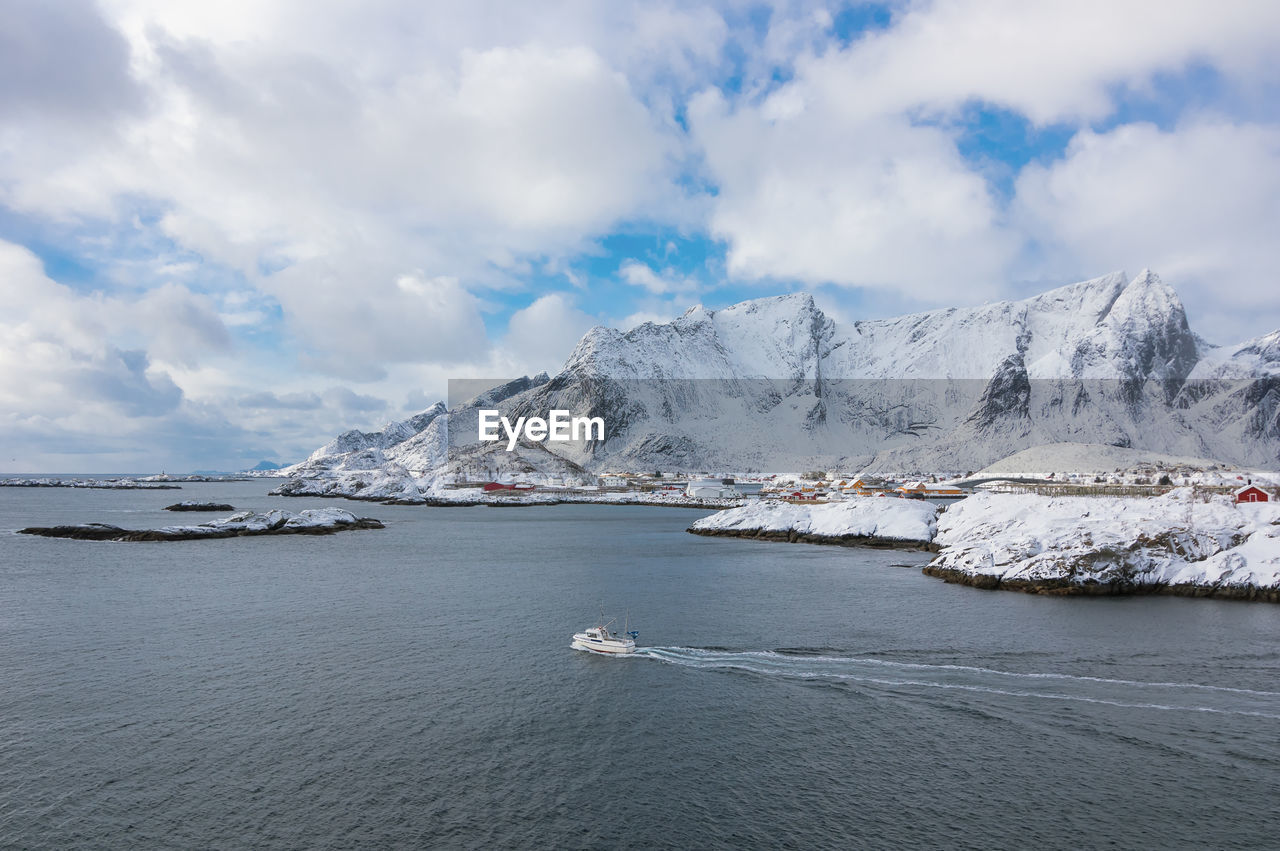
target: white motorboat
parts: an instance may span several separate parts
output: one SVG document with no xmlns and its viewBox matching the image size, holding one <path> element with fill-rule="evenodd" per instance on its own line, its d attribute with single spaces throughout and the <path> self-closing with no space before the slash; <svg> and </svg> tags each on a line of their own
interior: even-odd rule
<svg viewBox="0 0 1280 851">
<path fill-rule="evenodd" d="M 601 623 L 573 635 L 571 647 L 575 649 L 604 654 L 626 654 L 635 652 L 635 640 L 638 636 L 638 632 L 633 630 L 625 632 L 624 636 L 619 636 L 610 632 L 608 628 L 614 621 L 612 620 L 607 623 Z"/>
</svg>

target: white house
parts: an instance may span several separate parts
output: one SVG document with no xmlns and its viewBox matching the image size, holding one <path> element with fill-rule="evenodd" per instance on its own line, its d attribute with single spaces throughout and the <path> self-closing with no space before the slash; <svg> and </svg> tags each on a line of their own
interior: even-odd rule
<svg viewBox="0 0 1280 851">
<path fill-rule="evenodd" d="M 688 482 L 685 492 L 687 496 L 699 498 L 734 498 L 740 496 L 731 479 L 695 479 Z"/>
</svg>

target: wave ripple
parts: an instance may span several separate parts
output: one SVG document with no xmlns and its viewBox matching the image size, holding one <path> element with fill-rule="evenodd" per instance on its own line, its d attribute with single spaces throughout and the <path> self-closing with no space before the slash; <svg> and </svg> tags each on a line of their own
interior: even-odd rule
<svg viewBox="0 0 1280 851">
<path fill-rule="evenodd" d="M 1044 701 L 1071 701 L 1147 710 L 1216 713 L 1280 720 L 1280 692 L 1226 687 L 1180 682 L 1154 682 L 1046 672 L 1014 672 L 975 666 L 905 662 L 827 653 L 804 649 L 741 651 L 687 647 L 646 647 L 637 649 L 636 656 L 688 668 L 740 672 L 761 676 L 855 684 L 892 690 L 942 689 L 975 692 Z"/>
</svg>

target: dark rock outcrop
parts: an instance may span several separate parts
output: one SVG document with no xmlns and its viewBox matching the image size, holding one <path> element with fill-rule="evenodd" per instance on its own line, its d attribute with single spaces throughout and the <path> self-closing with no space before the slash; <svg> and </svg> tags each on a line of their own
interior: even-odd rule
<svg viewBox="0 0 1280 851">
<path fill-rule="evenodd" d="M 1216 586 L 1189 584 L 1148 584 L 1117 582 L 1080 582 L 1064 579 L 1036 580 L 1003 580 L 999 577 L 985 574 L 974 574 L 951 568 L 928 566 L 921 569 L 923 573 L 951 583 L 987 590 L 1019 591 L 1025 593 L 1058 596 L 1118 596 L 1153 594 L 1280 603 L 1280 589 L 1251 586 Z"/>
</svg>

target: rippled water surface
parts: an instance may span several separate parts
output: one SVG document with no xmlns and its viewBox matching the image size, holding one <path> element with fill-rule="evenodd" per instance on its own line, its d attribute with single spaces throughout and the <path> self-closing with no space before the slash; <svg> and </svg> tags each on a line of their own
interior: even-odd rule
<svg viewBox="0 0 1280 851">
<path fill-rule="evenodd" d="M 25 848 L 668 847 L 1276 847 L 1280 824 L 1280 606 L 1171 598 L 1054 599 L 957 587 L 920 575 L 921 555 L 697 537 L 683 532 L 699 511 L 599 506 L 433 509 L 342 503 L 388 528 L 340 535 L 143 544 L 77 542 L 13 535 L 21 525 L 95 521 L 140 528 L 203 519 L 159 510 L 178 499 L 225 500 L 243 508 L 305 509 L 330 503 L 268 497 L 269 483 L 203 484 L 155 493 L 0 489 L 0 846 Z M 569 635 L 592 621 L 602 604 L 640 631 L 641 653 L 607 659 L 569 650 Z"/>
</svg>

